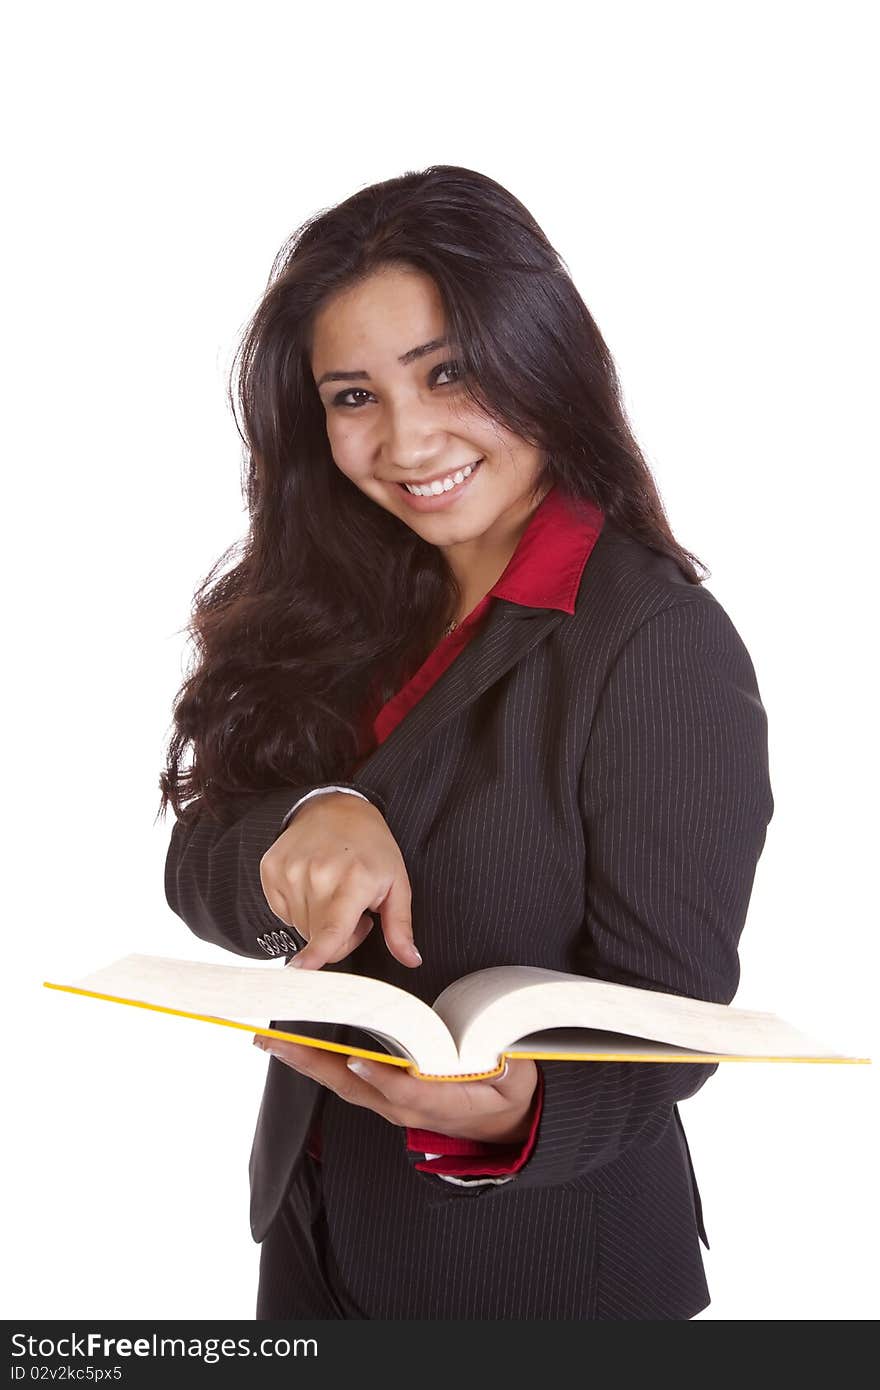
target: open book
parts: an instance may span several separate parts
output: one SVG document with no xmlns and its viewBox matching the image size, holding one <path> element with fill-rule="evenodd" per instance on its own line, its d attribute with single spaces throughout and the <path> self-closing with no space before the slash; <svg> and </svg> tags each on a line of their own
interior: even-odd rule
<svg viewBox="0 0 880 1390">
<path fill-rule="evenodd" d="M 846 1056 L 803 1034 L 774 1015 L 531 966 L 492 967 L 466 975 L 445 989 L 431 1007 L 403 989 L 372 978 L 333 970 L 304 970 L 204 963 L 132 954 L 69 985 L 44 981 L 46 987 L 190 1017 L 407 1067 L 416 1075 L 432 1079 L 463 1080 L 488 1078 L 502 1073 L 506 1059 L 716 1062 L 725 1061 L 791 1061 L 870 1062 L 870 1058 Z M 388 1050 L 380 1051 L 308 1036 L 308 1023 L 348 1025 L 372 1036 Z M 304 1023 L 306 1032 L 290 1032 L 265 1025 L 266 1017 Z"/>
</svg>

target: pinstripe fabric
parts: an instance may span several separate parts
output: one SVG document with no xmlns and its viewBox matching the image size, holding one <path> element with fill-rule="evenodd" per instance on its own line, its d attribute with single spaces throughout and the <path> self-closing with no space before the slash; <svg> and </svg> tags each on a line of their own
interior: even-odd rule
<svg viewBox="0 0 880 1390">
<path fill-rule="evenodd" d="M 432 1001 L 454 978 L 494 964 L 532 964 L 729 1003 L 740 980 L 737 948 L 773 804 L 768 771 L 766 719 L 750 658 L 727 613 L 707 589 L 687 584 L 674 564 L 605 523 L 584 570 L 573 615 L 496 600 L 483 629 L 348 782 L 378 804 L 403 853 L 413 889 L 413 918 L 424 966 L 409 972 L 390 957 L 378 930 L 341 967 L 379 976 Z M 544 1103 L 537 1143 L 530 1160 L 509 1184 L 462 1189 L 409 1166 L 402 1131 L 323 1092 L 323 1199 L 334 1270 L 346 1297 L 369 1318 L 690 1318 L 710 1301 L 699 1250 L 699 1197 L 676 1104 L 701 1088 L 717 1064 L 542 1062 Z M 256 936 L 279 925 L 262 895 L 258 865 L 295 798 L 311 788 L 286 787 L 242 801 L 235 826 L 174 826 L 165 870 L 168 903 L 197 935 L 245 955 L 257 956 Z M 303 1182 L 302 1147 L 321 1087 L 271 1059 L 251 1157 L 251 1222 L 255 1240 L 264 1238 L 287 1192 Z"/>
</svg>

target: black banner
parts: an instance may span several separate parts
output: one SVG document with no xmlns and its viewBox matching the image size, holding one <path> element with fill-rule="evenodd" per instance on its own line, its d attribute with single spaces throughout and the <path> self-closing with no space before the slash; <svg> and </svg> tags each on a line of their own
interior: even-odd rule
<svg viewBox="0 0 880 1390">
<path fill-rule="evenodd" d="M 348 1373 L 359 1378 L 372 1371 L 398 1379 L 420 1378 L 425 1371 L 453 1374 L 466 1383 L 484 1378 L 478 1367 L 491 1366 L 493 1384 L 499 1373 L 547 1374 L 548 1369 L 565 1364 L 567 1354 L 582 1353 L 596 1340 L 593 1324 L 569 1322 L 323 1321 L 281 1322 L 243 1321 L 124 1321 L 95 1319 L 90 1321 L 5 1320 L 7 1368 L 0 1374 L 12 1387 L 56 1384 L 154 1389 L 158 1377 L 169 1376 L 172 1384 L 221 1387 L 231 1383 L 259 1387 L 323 1384 L 322 1378 Z"/>
</svg>

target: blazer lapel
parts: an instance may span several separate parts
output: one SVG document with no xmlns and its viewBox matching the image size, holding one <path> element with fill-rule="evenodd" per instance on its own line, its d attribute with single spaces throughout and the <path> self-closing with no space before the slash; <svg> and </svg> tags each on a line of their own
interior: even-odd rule
<svg viewBox="0 0 880 1390">
<path fill-rule="evenodd" d="M 496 597 L 481 631 L 472 638 L 452 663 L 387 737 L 357 769 L 356 778 L 367 781 L 399 770 L 427 737 L 449 718 L 474 701 L 554 629 L 568 614 L 560 609 L 542 609 L 523 606 Z"/>
<path fill-rule="evenodd" d="M 474 701 L 552 631 L 568 614 L 560 609 L 531 608 L 495 598 L 485 624 L 426 693 L 357 770 L 356 778 L 367 783 L 404 770 L 407 760 L 419 749 L 425 738 L 456 713 Z M 279 1114 L 287 1108 L 296 1131 L 294 1150 L 297 1155 L 305 1145 L 321 1087 L 300 1074 L 283 1075 L 290 1070 L 272 1058 L 266 1087 L 286 1088 L 283 1106 L 279 1104 Z M 269 1166 L 269 1141 L 260 1135 L 265 1113 L 261 1110 L 250 1161 L 252 1203 L 251 1222 L 254 1233 L 264 1233 L 277 1207 L 277 1195 L 260 1207 L 255 1196 L 264 1190 L 273 1191 L 270 1184 L 259 1175 Z M 358 1030 L 342 1024 L 298 1026 L 296 1021 L 273 1021 L 272 1025 L 287 1031 L 302 1031 L 336 1042 L 354 1041 L 362 1046 L 376 1040 L 358 1036 Z M 352 969 L 345 960 L 324 969 Z"/>
</svg>

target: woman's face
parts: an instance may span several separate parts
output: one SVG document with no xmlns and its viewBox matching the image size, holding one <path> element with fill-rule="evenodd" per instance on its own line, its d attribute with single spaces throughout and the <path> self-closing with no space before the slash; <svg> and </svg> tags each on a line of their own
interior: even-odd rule
<svg viewBox="0 0 880 1390">
<path fill-rule="evenodd" d="M 501 544 L 521 531 L 535 505 L 528 496 L 542 464 L 541 452 L 474 407 L 458 382 L 456 344 L 436 342 L 444 337 L 443 305 L 432 278 L 416 269 L 387 267 L 326 302 L 315 317 L 310 364 L 325 410 L 328 439 L 336 465 L 368 498 L 397 516 L 426 540 L 446 550 L 463 544 L 462 559 L 474 548 Z M 431 496 L 412 496 L 402 484 L 425 485 Z M 460 470 L 476 465 L 468 478 Z"/>
</svg>

